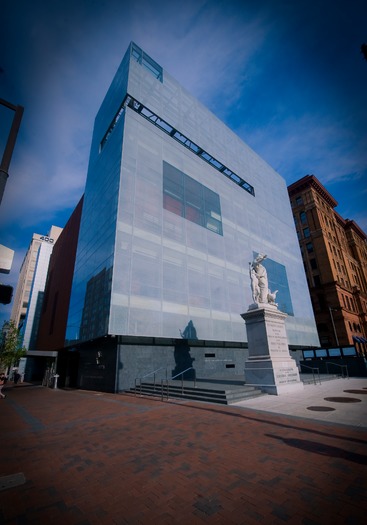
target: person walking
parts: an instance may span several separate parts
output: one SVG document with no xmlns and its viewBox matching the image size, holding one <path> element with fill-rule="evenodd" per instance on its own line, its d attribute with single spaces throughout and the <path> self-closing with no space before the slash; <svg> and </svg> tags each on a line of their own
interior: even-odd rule
<svg viewBox="0 0 367 525">
<path fill-rule="evenodd" d="M 14 383 L 16 386 L 21 378 L 21 375 L 20 375 L 18 370 L 16 369 L 14 372 Z"/>
<path fill-rule="evenodd" d="M 4 399 L 6 396 L 6 395 L 2 393 L 2 389 L 6 382 L 6 377 L 4 373 L 1 373 L 0 376 L 0 398 Z"/>
</svg>

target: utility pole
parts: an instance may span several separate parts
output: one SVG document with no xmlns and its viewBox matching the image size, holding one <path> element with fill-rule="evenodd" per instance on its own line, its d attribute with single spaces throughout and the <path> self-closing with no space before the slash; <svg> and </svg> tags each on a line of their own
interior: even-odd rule
<svg viewBox="0 0 367 525">
<path fill-rule="evenodd" d="M 8 172 L 10 163 L 16 140 L 20 125 L 24 109 L 23 107 L 18 105 L 16 106 L 0 98 L 0 104 L 15 112 L 14 115 L 12 124 L 7 141 L 1 161 L 0 166 L 0 206 L 2 201 L 2 200 L 5 189 L 6 184 L 9 174 Z"/>
</svg>

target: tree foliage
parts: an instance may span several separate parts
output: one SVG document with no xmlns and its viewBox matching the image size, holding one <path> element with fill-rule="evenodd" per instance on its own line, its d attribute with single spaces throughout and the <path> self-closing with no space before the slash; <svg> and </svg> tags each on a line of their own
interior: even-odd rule
<svg viewBox="0 0 367 525">
<path fill-rule="evenodd" d="M 18 364 L 19 360 L 26 355 L 27 350 L 22 344 L 22 336 L 19 329 L 14 321 L 10 320 L 4 322 L 1 332 L 0 351 L 0 367 L 4 368 L 13 366 Z"/>
</svg>

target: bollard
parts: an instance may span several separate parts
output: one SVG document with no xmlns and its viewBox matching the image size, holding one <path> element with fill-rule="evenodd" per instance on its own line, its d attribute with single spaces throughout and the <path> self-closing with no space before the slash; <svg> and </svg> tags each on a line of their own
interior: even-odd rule
<svg viewBox="0 0 367 525">
<path fill-rule="evenodd" d="M 56 389 L 57 389 L 57 383 L 59 375 L 57 374 L 55 374 L 54 377 L 54 384 L 53 388 Z"/>
</svg>

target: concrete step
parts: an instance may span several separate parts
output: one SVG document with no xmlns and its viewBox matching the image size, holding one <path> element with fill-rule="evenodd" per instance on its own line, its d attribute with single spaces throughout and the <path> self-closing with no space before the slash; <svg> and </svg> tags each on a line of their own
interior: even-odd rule
<svg viewBox="0 0 367 525">
<path fill-rule="evenodd" d="M 264 394 L 260 390 L 252 386 L 247 386 L 243 384 L 231 384 L 201 383 L 196 385 L 191 381 L 184 382 L 183 391 L 181 382 L 170 382 L 168 389 L 168 398 L 181 398 L 209 402 L 214 403 L 227 404 L 235 403 L 239 401 L 259 396 Z M 131 388 L 128 392 L 138 395 L 144 395 L 162 397 L 162 385 L 148 382 L 143 382 L 135 392 L 135 388 Z M 163 384 L 163 398 L 167 398 L 167 384 Z"/>
</svg>

